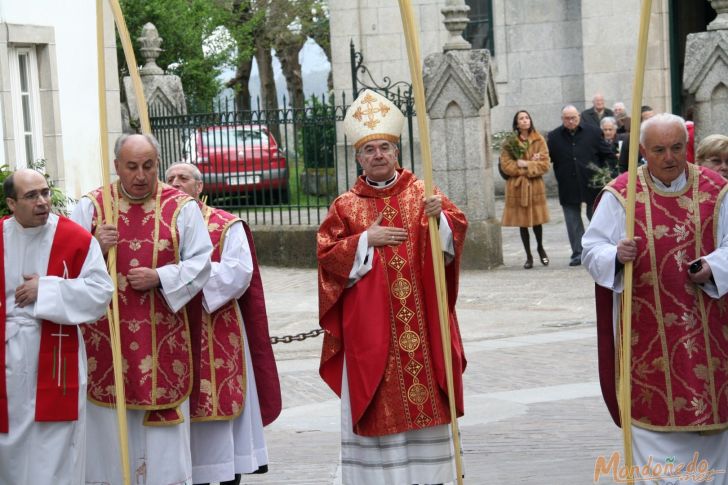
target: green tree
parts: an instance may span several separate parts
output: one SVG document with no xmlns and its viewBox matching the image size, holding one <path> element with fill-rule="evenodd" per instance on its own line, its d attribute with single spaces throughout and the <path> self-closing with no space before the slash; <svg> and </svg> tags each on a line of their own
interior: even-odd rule
<svg viewBox="0 0 728 485">
<path fill-rule="evenodd" d="M 275 50 L 287 82 L 289 98 L 293 106 L 300 109 L 305 105 L 301 67 L 298 58 L 301 49 L 308 38 L 312 38 L 319 44 L 330 60 L 329 27 L 329 15 L 326 0 L 234 0 L 233 11 L 239 15 L 233 15 L 234 21 L 228 26 L 239 47 L 236 63 L 237 68 L 236 76 L 227 84 L 237 90 L 238 107 L 246 107 L 249 94 L 247 90 L 252 59 L 255 56 L 259 66 L 263 104 L 264 108 L 269 110 L 278 108 L 270 56 L 271 49 Z"/>
<path fill-rule="evenodd" d="M 217 27 L 231 23 L 231 8 L 228 2 L 221 0 L 120 0 L 125 18 L 133 42 L 138 65 L 143 63 L 139 42 L 135 40 L 141 35 L 143 25 L 150 21 L 156 26 L 163 41 L 162 52 L 157 60 L 158 65 L 169 73 L 179 75 L 186 93 L 188 107 L 189 111 L 208 110 L 211 103 L 221 89 L 221 84 L 218 78 L 222 68 L 230 58 L 230 48 L 225 45 L 211 45 L 216 37 L 212 35 Z M 118 59 L 121 77 L 127 75 L 128 70 L 120 42 L 117 42 Z M 205 53 L 203 49 L 203 42 L 212 47 L 212 51 Z"/>
</svg>

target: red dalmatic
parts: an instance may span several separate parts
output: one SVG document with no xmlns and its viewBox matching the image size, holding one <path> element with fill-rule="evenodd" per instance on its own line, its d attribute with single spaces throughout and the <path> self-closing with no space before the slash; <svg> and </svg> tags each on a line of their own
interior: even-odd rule
<svg viewBox="0 0 728 485">
<path fill-rule="evenodd" d="M 686 188 L 678 192 L 665 193 L 656 188 L 644 167 L 639 168 L 635 212 L 635 236 L 641 238 L 634 266 L 631 343 L 632 416 L 638 426 L 659 431 L 701 431 L 723 429 L 728 426 L 728 365 L 728 332 L 725 325 L 728 306 L 727 298 L 712 299 L 688 279 L 689 262 L 716 249 L 717 220 L 722 200 L 728 190 L 725 180 L 713 172 L 688 163 Z M 616 374 L 614 339 L 612 334 L 611 294 L 598 287 L 597 294 L 600 346 L 600 375 L 603 391 L 613 417 L 618 422 L 615 392 Z M 627 174 L 623 174 L 607 188 L 623 203 L 626 197 Z"/>
<path fill-rule="evenodd" d="M 118 212 L 117 228 L 119 232 L 117 248 L 117 261 L 121 348 L 125 366 L 124 372 L 127 408 L 148 410 L 144 423 L 159 425 L 178 424 L 183 418 L 178 406 L 190 395 L 192 384 L 192 353 L 186 308 L 174 313 L 168 306 L 159 290 L 138 291 L 129 286 L 126 276 L 131 268 L 139 267 L 156 268 L 179 262 L 179 236 L 176 224 L 179 211 L 190 198 L 172 187 L 159 183 L 156 191 L 143 201 L 131 201 L 121 196 L 118 181 L 111 188 L 115 208 Z M 86 325 L 83 330 L 88 356 L 89 381 L 88 388 L 88 399 L 101 406 L 113 406 L 115 402 L 112 356 L 108 319 L 104 317 L 92 325 Z M 91 193 L 89 197 L 95 206 L 96 218 L 94 224 L 100 224 L 104 219 L 101 188 Z"/>
</svg>

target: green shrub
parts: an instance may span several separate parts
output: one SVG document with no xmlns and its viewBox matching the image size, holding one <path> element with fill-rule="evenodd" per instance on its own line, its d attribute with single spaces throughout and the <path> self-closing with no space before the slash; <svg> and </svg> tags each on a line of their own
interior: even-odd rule
<svg viewBox="0 0 728 485">
<path fill-rule="evenodd" d="M 336 139 L 335 116 L 335 107 L 333 103 L 329 103 L 312 96 L 308 102 L 302 122 L 300 139 L 302 144 L 302 152 L 305 168 L 334 168 L 335 160 Z"/>
</svg>

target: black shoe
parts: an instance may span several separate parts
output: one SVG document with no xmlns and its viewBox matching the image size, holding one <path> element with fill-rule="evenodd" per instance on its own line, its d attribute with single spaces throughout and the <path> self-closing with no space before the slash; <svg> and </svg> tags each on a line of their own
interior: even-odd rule
<svg viewBox="0 0 728 485">
<path fill-rule="evenodd" d="M 545 249 L 541 248 L 537 248 L 537 250 L 539 254 L 541 264 L 547 267 L 550 261 L 545 251 Z"/>
<path fill-rule="evenodd" d="M 268 466 L 266 463 L 265 465 L 261 465 L 255 472 L 251 472 L 254 474 L 264 474 L 268 472 Z"/>
<path fill-rule="evenodd" d="M 221 482 L 220 481 L 220 485 L 239 485 L 241 480 L 241 474 L 235 474 L 234 479 L 229 481 Z"/>
<path fill-rule="evenodd" d="M 525 269 L 529 269 L 533 268 L 533 261 L 532 257 L 528 257 L 526 261 L 523 266 Z"/>
<path fill-rule="evenodd" d="M 581 265 L 581 259 L 574 259 L 570 261 L 569 266 L 577 266 Z"/>
</svg>

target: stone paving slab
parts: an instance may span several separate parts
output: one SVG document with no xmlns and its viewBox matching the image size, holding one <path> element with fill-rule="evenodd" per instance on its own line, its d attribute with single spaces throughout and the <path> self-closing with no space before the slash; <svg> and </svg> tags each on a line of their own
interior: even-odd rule
<svg viewBox="0 0 728 485">
<path fill-rule="evenodd" d="M 469 364 L 465 376 L 466 416 L 460 420 L 467 484 L 498 484 L 583 485 L 592 483 L 594 462 L 597 456 L 621 450 L 620 431 L 613 425 L 599 394 L 593 300 L 593 283 L 582 267 L 568 267 L 570 252 L 560 207 L 555 199 L 548 200 L 552 221 L 544 226 L 544 242 L 552 263 L 547 268 L 537 263 L 531 271 L 521 268 L 525 259 L 517 228 L 503 228 L 504 266 L 490 271 L 462 271 L 457 310 Z M 339 400 L 322 382 L 317 372 L 321 338 L 274 345 L 282 382 L 284 409 L 281 418 L 266 429 L 270 458 L 270 471 L 267 475 L 244 477 L 244 484 L 339 484 Z M 265 267 L 262 271 L 272 335 L 294 334 L 317 328 L 316 271 Z M 502 201 L 498 202 L 498 214 L 502 209 Z"/>
</svg>

